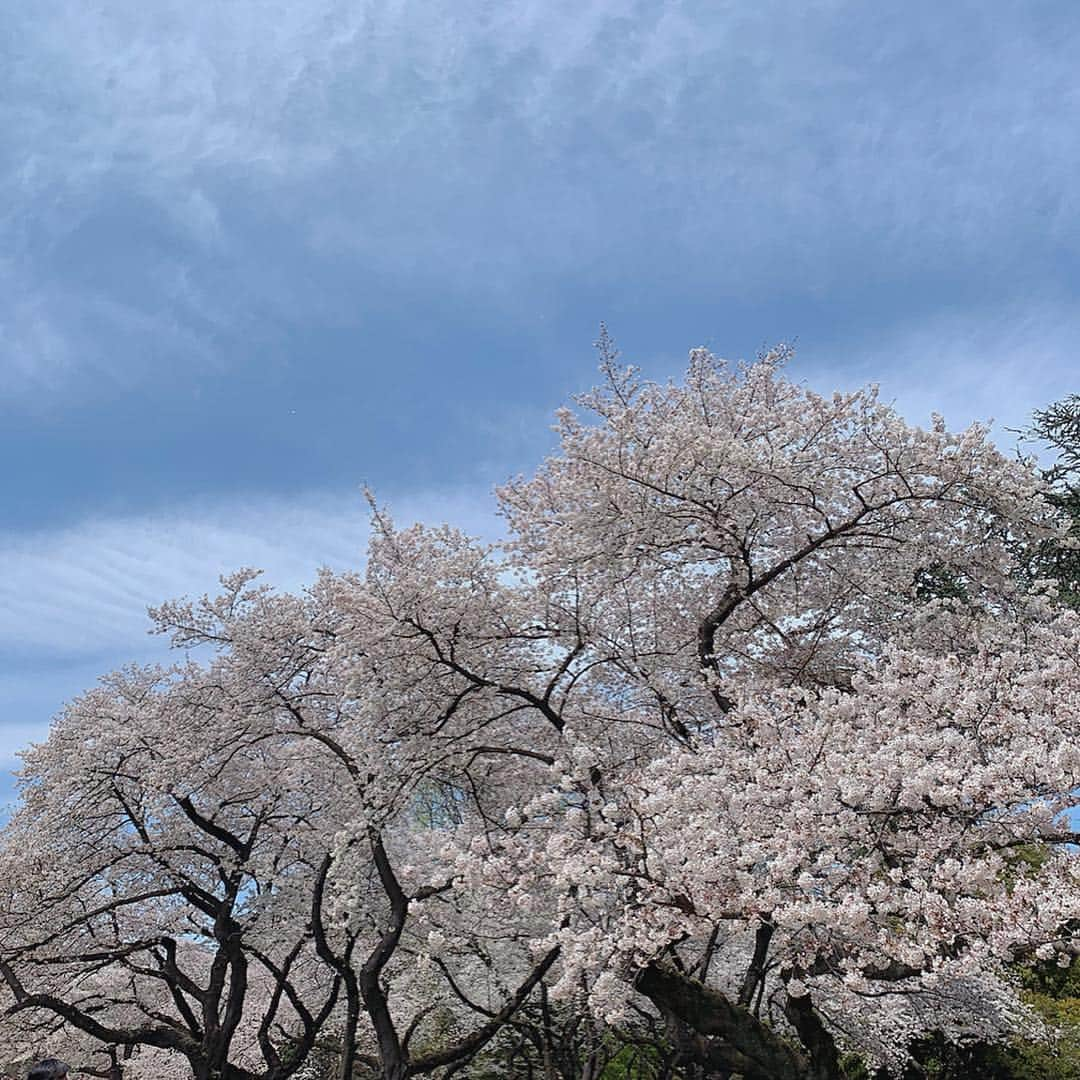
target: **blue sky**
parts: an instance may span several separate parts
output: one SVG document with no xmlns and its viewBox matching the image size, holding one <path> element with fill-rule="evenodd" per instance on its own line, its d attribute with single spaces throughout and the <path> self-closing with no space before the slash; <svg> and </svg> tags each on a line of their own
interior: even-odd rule
<svg viewBox="0 0 1080 1080">
<path fill-rule="evenodd" d="M 287 588 L 302 584 L 319 564 L 355 565 L 365 542 L 360 485 L 368 482 L 400 518 L 450 519 L 490 531 L 492 484 L 534 463 L 550 445 L 550 411 L 593 380 L 596 325 L 606 319 L 627 357 L 659 379 L 677 373 L 692 345 L 739 357 L 781 340 L 798 342 L 792 374 L 824 389 L 875 380 L 916 421 L 936 407 L 955 425 L 995 416 L 1000 430 L 1080 385 L 1080 184 L 1080 8 L 1068 2 L 893 3 L 582 0 L 306 0 L 302 3 L 44 0 L 5 11 L 0 51 L 0 449 L 5 464 L 0 533 L 0 770 L 66 699 L 118 663 L 157 656 L 161 645 L 145 636 L 147 603 L 212 588 L 220 572 L 254 563 Z"/>
</svg>

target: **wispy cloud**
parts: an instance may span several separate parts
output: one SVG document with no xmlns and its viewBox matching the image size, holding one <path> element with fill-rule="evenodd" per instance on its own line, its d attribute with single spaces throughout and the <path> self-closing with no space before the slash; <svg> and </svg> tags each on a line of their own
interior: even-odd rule
<svg viewBox="0 0 1080 1080">
<path fill-rule="evenodd" d="M 146 608 L 167 598 L 214 591 L 219 576 L 246 565 L 263 569 L 268 582 L 282 589 L 296 589 L 311 581 L 320 565 L 342 570 L 363 565 L 368 529 L 368 508 L 358 491 L 316 495 L 298 499 L 242 499 L 175 506 L 162 513 L 86 521 L 72 527 L 47 532 L 0 534 L 0 558 L 6 570 L 0 585 L 0 653 L 65 656 L 105 653 L 122 656 L 124 646 L 142 654 L 147 627 Z M 418 493 L 387 503 L 397 520 L 450 521 L 476 534 L 494 536 L 498 530 L 493 501 L 480 492 L 464 491 Z"/>
<path fill-rule="evenodd" d="M 115 378 L 184 356 L 193 367 L 236 361 L 250 342 L 283 323 L 346 323 L 379 299 L 371 290 L 398 287 L 420 295 L 465 294 L 472 303 L 525 305 L 522 281 L 556 281 L 568 292 L 621 288 L 751 303 L 785 290 L 829 295 L 867 277 L 903 291 L 942 274 L 977 278 L 987 301 L 1040 289 L 1077 244 L 1079 143 L 1074 134 L 1080 16 L 1070 4 L 994 9 L 971 5 L 816 3 L 614 2 L 435 0 L 421 8 L 395 0 L 314 0 L 289 7 L 251 0 L 199 7 L 173 0 L 102 5 L 52 0 L 10 12 L 8 86 L 0 112 L 9 154 L 0 174 L 3 226 L 25 291 L 0 305 L 12 344 L 0 363 L 10 394 L 88 369 Z"/>
<path fill-rule="evenodd" d="M 368 509 L 359 491 L 321 494 L 294 500 L 265 498 L 197 503 L 136 517 L 90 520 L 69 528 L 33 534 L 0 534 L 0 559 L 6 570 L 0 585 L 0 772 L 14 762 L 16 751 L 47 734 L 49 718 L 69 699 L 107 671 L 126 662 L 168 661 L 165 641 L 148 637 L 147 607 L 173 597 L 214 592 L 220 575 L 247 565 L 265 570 L 265 580 L 279 589 L 296 590 L 310 582 L 321 565 L 344 570 L 363 566 L 368 530 Z M 450 522 L 476 535 L 492 538 L 500 532 L 492 498 L 482 491 L 463 489 L 413 493 L 386 501 L 397 522 Z"/>
<path fill-rule="evenodd" d="M 913 422 L 926 423 L 932 411 L 942 414 L 951 429 L 972 423 L 993 421 L 995 438 L 1004 449 L 1016 445 L 1015 431 L 1029 426 L 1033 411 L 1080 389 L 1080 313 L 1069 305 L 1007 306 L 973 321 L 968 312 L 954 312 L 860 336 L 809 347 L 795 364 L 793 374 L 803 377 L 822 392 L 867 382 L 879 383 L 883 399 L 895 402 L 898 410 Z"/>
<path fill-rule="evenodd" d="M 36 724 L 5 725 L 0 731 L 0 769 L 10 769 L 16 767 L 18 763 L 18 751 L 33 742 L 42 741 L 47 734 L 48 729 L 47 725 Z M 4 801 L 0 795 L 0 801 Z"/>
</svg>

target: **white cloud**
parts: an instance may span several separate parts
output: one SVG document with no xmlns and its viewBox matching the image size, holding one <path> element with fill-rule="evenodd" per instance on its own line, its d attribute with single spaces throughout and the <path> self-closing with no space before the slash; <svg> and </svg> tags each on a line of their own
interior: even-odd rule
<svg viewBox="0 0 1080 1080">
<path fill-rule="evenodd" d="M 973 422 L 994 421 L 994 436 L 1003 448 L 1011 449 L 1017 440 L 1011 430 L 1026 428 L 1033 411 L 1072 393 L 1080 393 L 1080 314 L 1071 307 L 1050 305 L 1018 306 L 988 314 L 958 312 L 860 339 L 840 341 L 828 347 L 810 346 L 798 354 L 791 373 L 824 392 L 870 382 L 879 383 L 883 399 L 894 402 L 901 413 L 912 422 L 926 424 L 932 411 L 942 414 L 950 428 L 961 428 Z"/>
<path fill-rule="evenodd" d="M 267 582 L 285 591 L 304 587 L 322 564 L 339 569 L 361 568 L 366 548 L 368 511 L 359 491 L 349 491 L 291 499 L 252 498 L 191 504 L 137 517 L 89 520 L 68 528 L 33 534 L 0 533 L 0 562 L 6 569 L 0 584 L 0 654 L 9 658 L 0 674 L 0 770 L 14 767 L 17 751 L 47 735 L 49 718 L 98 676 L 129 662 L 168 662 L 167 643 L 148 636 L 147 607 L 173 597 L 214 592 L 220 575 L 246 565 L 263 568 Z M 447 522 L 480 537 L 495 538 L 500 531 L 492 497 L 480 490 L 459 489 L 412 493 L 383 501 L 400 526 L 417 520 L 432 524 Z"/>
<path fill-rule="evenodd" d="M 43 655 L 113 654 L 116 665 L 125 661 L 125 650 L 140 654 L 145 650 L 146 608 L 170 597 L 214 591 L 219 576 L 246 565 L 265 570 L 267 582 L 284 589 L 297 589 L 310 581 L 321 564 L 340 569 L 362 566 L 366 544 L 368 511 L 359 491 L 296 498 L 250 498 L 191 504 L 136 517 L 90 520 L 57 531 L 0 534 L 0 560 L 7 570 L 0 582 L 0 650 Z M 494 536 L 498 530 L 493 500 L 476 491 L 418 493 L 386 503 L 397 521 L 450 522 L 476 534 Z"/>
<path fill-rule="evenodd" d="M 34 723 L 32 724 L 5 724 L 0 731 L 0 769 L 12 769 L 18 766 L 18 752 L 33 743 L 43 741 L 48 736 L 48 723 Z"/>
</svg>

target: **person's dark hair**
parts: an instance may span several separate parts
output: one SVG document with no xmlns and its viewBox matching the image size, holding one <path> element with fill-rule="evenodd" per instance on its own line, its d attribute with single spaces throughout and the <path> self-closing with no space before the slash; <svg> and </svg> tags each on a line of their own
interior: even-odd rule
<svg viewBox="0 0 1080 1080">
<path fill-rule="evenodd" d="M 62 1080 L 69 1073 L 69 1066 L 64 1062 L 58 1059 L 49 1057 L 42 1060 L 33 1065 L 28 1072 L 27 1080 Z"/>
</svg>

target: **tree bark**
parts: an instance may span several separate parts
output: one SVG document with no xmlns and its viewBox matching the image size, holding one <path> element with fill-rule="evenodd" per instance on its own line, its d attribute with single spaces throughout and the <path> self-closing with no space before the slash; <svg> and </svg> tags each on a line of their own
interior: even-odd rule
<svg viewBox="0 0 1080 1080">
<path fill-rule="evenodd" d="M 724 995 L 679 972 L 653 963 L 640 972 L 636 980 L 636 988 L 652 1000 L 664 1015 L 682 1022 L 707 1040 L 699 1050 L 707 1066 L 717 1073 L 723 1070 L 742 1074 L 746 1080 L 819 1080 L 808 1057 L 787 1043 L 744 1007 L 733 1003 Z"/>
<path fill-rule="evenodd" d="M 810 995 L 796 997 L 788 994 L 784 1008 L 785 1015 L 797 1032 L 802 1043 L 808 1051 L 811 1061 L 809 1080 L 838 1080 L 840 1073 L 839 1057 L 834 1040 L 813 1007 Z"/>
</svg>

